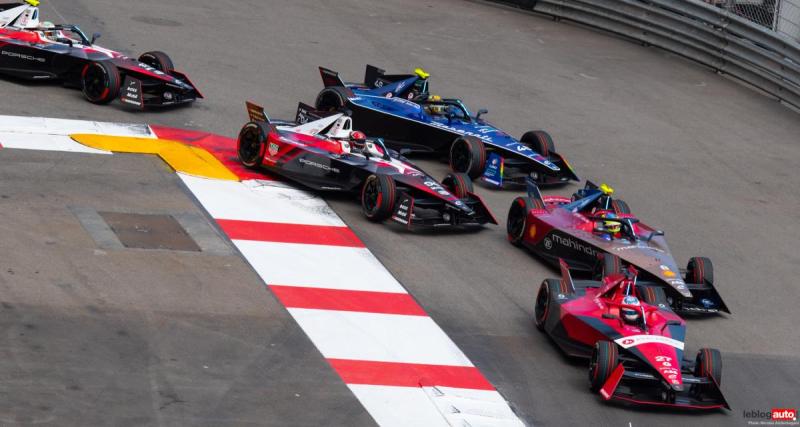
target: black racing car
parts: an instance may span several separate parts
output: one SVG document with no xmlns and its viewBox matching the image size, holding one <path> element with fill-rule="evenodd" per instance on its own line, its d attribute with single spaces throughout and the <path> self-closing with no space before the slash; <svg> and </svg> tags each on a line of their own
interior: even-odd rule
<svg viewBox="0 0 800 427">
<path fill-rule="evenodd" d="M 439 183 L 396 152 L 385 147 L 381 139 L 367 138 L 362 132 L 354 130 L 351 118 L 341 113 L 316 112 L 312 107 L 302 104 L 298 108 L 297 122 L 271 121 L 260 106 L 247 103 L 250 120 L 239 133 L 237 149 L 241 163 L 250 168 L 262 168 L 297 182 L 315 190 L 359 193 L 363 212 L 368 219 L 378 222 L 389 218 L 410 228 L 414 226 L 435 227 L 461 226 L 465 227 L 478 226 L 488 223 L 497 224 L 496 220 L 481 198 L 473 192 L 472 182 L 466 174 L 450 173 Z"/>
<path fill-rule="evenodd" d="M 31 80 L 58 80 L 69 86 L 81 88 L 86 99 L 93 103 L 104 104 L 119 98 L 121 102 L 140 108 L 176 105 L 192 102 L 203 96 L 185 75 L 175 70 L 172 61 L 165 53 L 156 51 L 144 53 L 137 59 L 127 57 L 117 52 L 103 48 L 94 43 L 100 34 L 94 34 L 90 39 L 75 25 L 54 25 L 47 22 L 39 23 L 38 1 L 26 4 L 0 4 L 0 73 L 19 78 Z"/>
</svg>

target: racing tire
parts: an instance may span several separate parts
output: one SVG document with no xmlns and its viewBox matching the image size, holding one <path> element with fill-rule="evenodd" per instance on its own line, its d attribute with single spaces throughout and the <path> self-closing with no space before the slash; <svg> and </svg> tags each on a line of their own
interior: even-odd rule
<svg viewBox="0 0 800 427">
<path fill-rule="evenodd" d="M 547 159 L 551 153 L 555 152 L 555 146 L 552 138 L 547 132 L 540 130 L 534 130 L 526 132 L 520 139 L 520 142 L 532 149 Z"/>
<path fill-rule="evenodd" d="M 362 211 L 369 221 L 377 222 L 383 221 L 391 215 L 395 204 L 397 191 L 394 179 L 390 176 L 373 174 L 366 179 L 362 187 L 361 196 Z"/>
<path fill-rule="evenodd" d="M 97 61 L 88 63 L 84 66 L 81 72 L 81 86 L 83 94 L 88 101 L 97 104 L 107 104 L 116 99 L 120 91 L 121 76 L 117 67 L 109 61 Z"/>
<path fill-rule="evenodd" d="M 344 110 L 347 102 L 348 96 L 344 87 L 333 86 L 335 87 L 328 87 L 323 89 L 318 95 L 315 102 L 315 109 L 322 111 L 327 111 L 331 112 Z"/>
<path fill-rule="evenodd" d="M 138 61 L 148 65 L 164 73 L 168 73 L 174 70 L 174 65 L 170 57 L 166 53 L 159 51 L 149 51 L 151 52 L 146 52 L 139 56 Z"/>
<path fill-rule="evenodd" d="M 607 254 L 603 254 L 599 264 L 600 266 L 599 276 L 601 280 L 605 277 L 615 274 L 620 274 L 622 271 L 622 265 L 621 260 L 618 256 L 611 254 L 605 253 Z"/>
<path fill-rule="evenodd" d="M 455 196 L 460 199 L 464 199 L 468 197 L 469 193 L 472 193 L 474 190 L 472 181 L 468 175 L 461 173 L 449 173 L 442 179 L 442 185 Z"/>
<path fill-rule="evenodd" d="M 261 166 L 267 145 L 267 136 L 268 134 L 260 123 L 250 122 L 243 126 L 239 133 L 237 140 L 237 152 L 240 162 L 246 167 L 252 169 L 256 169 Z"/>
<path fill-rule="evenodd" d="M 707 284 L 705 283 L 713 284 L 714 279 L 713 274 L 713 265 L 708 257 L 692 257 L 689 261 L 687 265 L 685 281 L 688 283 L 701 284 Z"/>
<path fill-rule="evenodd" d="M 604 340 L 596 341 L 590 361 L 589 376 L 591 390 L 595 392 L 599 391 L 619 364 L 619 356 L 618 349 L 615 343 Z"/>
<path fill-rule="evenodd" d="M 620 199 L 613 199 L 611 203 L 612 208 L 617 215 L 624 214 L 629 214 L 632 212 L 626 202 Z"/>
<path fill-rule="evenodd" d="M 540 200 L 527 197 L 517 197 L 512 203 L 507 218 L 507 236 L 510 243 L 516 246 L 521 246 L 524 239 L 526 230 L 528 229 L 527 218 L 530 211 L 536 209 L 544 209 L 544 203 Z"/>
<path fill-rule="evenodd" d="M 656 306 L 662 309 L 671 310 L 669 301 L 663 288 L 656 286 L 641 286 L 640 284 L 638 291 L 639 295 L 644 302 L 650 305 Z"/>
<path fill-rule="evenodd" d="M 487 153 L 484 143 L 479 139 L 471 137 L 459 137 L 451 144 L 449 163 L 452 170 L 457 173 L 465 173 L 472 179 L 476 179 L 480 177 L 484 170 L 487 158 Z"/>
<path fill-rule="evenodd" d="M 717 386 L 721 386 L 722 362 L 721 354 L 718 349 L 708 348 L 701 348 L 698 352 L 696 357 L 694 373 L 695 377 L 712 379 L 716 382 Z M 698 385 L 697 391 L 702 393 L 707 388 L 712 389 L 717 388 L 709 385 Z"/>
<path fill-rule="evenodd" d="M 544 331 L 547 321 L 552 310 L 553 298 L 554 289 L 559 289 L 560 285 L 559 281 L 555 279 L 545 279 L 541 284 L 537 294 L 534 309 L 534 322 L 536 326 L 540 331 Z"/>
</svg>

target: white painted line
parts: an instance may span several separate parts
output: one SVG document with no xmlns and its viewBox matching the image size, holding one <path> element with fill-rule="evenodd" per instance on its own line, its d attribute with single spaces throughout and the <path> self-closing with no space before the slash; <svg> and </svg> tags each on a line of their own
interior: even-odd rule
<svg viewBox="0 0 800 427">
<path fill-rule="evenodd" d="M 234 240 L 235 245 L 267 284 L 274 285 L 301 286 L 347 290 L 407 293 L 403 287 L 366 248 L 345 247 L 287 243 Z"/>
<path fill-rule="evenodd" d="M 256 180 L 249 180 L 241 182 L 223 181 L 206 179 L 179 174 L 184 182 L 201 202 L 211 216 L 217 219 L 224 219 L 312 225 L 344 226 L 343 222 L 333 211 L 323 199 L 311 193 L 285 186 Z"/>
<path fill-rule="evenodd" d="M 500 394 L 493 390 L 480 390 L 435 386 L 430 387 L 423 387 L 425 393 L 451 425 L 485 426 L 500 427 L 523 427 L 524 425 L 517 417 Z"/>
<path fill-rule="evenodd" d="M 148 125 L 142 124 L 132 124 L 60 119 L 37 117 L 9 116 L 0 115 L 0 132 L 27 133 L 55 135 L 68 135 L 76 133 L 88 133 L 118 136 L 130 136 L 155 138 L 154 134 Z"/>
<path fill-rule="evenodd" d="M 414 426 L 437 427 L 453 427 L 431 402 L 422 388 L 347 384 L 350 389 L 379 425 L 383 427 L 403 427 Z"/>
<path fill-rule="evenodd" d="M 0 143 L 4 148 L 15 149 L 54 151 L 100 154 L 112 154 L 111 152 L 100 150 L 85 146 L 76 142 L 67 136 L 26 133 L 16 133 L 0 132 Z"/>
<path fill-rule="evenodd" d="M 288 308 L 289 311 L 326 358 L 387 362 L 444 365 L 473 367 L 471 362 L 430 317 L 310 309 Z"/>
</svg>

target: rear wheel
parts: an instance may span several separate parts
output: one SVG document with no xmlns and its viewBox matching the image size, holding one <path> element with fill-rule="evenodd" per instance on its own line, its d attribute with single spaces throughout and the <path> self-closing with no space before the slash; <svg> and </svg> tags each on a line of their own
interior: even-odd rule
<svg viewBox="0 0 800 427">
<path fill-rule="evenodd" d="M 267 143 L 267 134 L 261 126 L 254 122 L 249 122 L 241 129 L 237 141 L 237 151 L 240 162 L 247 168 L 255 169 L 261 166 Z"/>
<path fill-rule="evenodd" d="M 713 379 L 719 387 L 721 383 L 722 363 L 721 354 L 718 349 L 708 348 L 702 348 L 697 352 L 694 374 L 696 377 Z M 713 389 L 714 388 L 707 385 L 698 385 L 698 391 L 703 391 L 707 388 Z"/>
<path fill-rule="evenodd" d="M 330 112 L 343 110 L 346 104 L 348 97 L 343 87 L 327 87 L 318 94 L 315 104 L 315 109 L 322 111 L 330 111 Z"/>
<path fill-rule="evenodd" d="M 474 190 L 472 181 L 468 175 L 461 173 L 448 173 L 442 181 L 442 185 L 455 196 L 460 199 L 464 199 L 468 197 L 468 194 L 473 192 Z"/>
<path fill-rule="evenodd" d="M 548 157 L 551 153 L 555 152 L 555 147 L 551 136 L 547 132 L 540 130 L 534 130 L 525 133 L 520 139 L 520 142 L 529 147 L 540 154 L 544 157 Z"/>
<path fill-rule="evenodd" d="M 693 257 L 688 261 L 685 280 L 687 283 L 704 284 L 708 283 L 712 285 L 714 280 L 713 275 L 713 265 L 710 259 L 705 257 Z"/>
<path fill-rule="evenodd" d="M 591 357 L 589 373 L 590 385 L 591 390 L 596 392 L 599 391 L 619 364 L 618 359 L 618 350 L 617 345 L 609 341 L 601 340 L 596 343 Z"/>
<path fill-rule="evenodd" d="M 362 211 L 369 220 L 377 222 L 382 221 L 390 216 L 394 207 L 396 198 L 396 186 L 394 180 L 390 176 L 382 175 L 371 175 L 365 180 L 361 194 Z"/>
<path fill-rule="evenodd" d="M 450 167 L 454 172 L 467 174 L 472 179 L 476 179 L 483 173 L 487 157 L 486 149 L 484 144 L 480 139 L 469 137 L 460 137 L 453 142 L 450 151 Z"/>
<path fill-rule="evenodd" d="M 611 254 L 606 253 L 601 255 L 601 257 L 598 268 L 597 275 L 601 280 L 605 277 L 615 274 L 620 274 L 622 271 L 622 265 L 621 260 L 618 256 Z"/>
<path fill-rule="evenodd" d="M 617 215 L 622 214 L 628 214 L 632 213 L 627 203 L 620 199 L 613 199 L 611 203 L 611 206 L 614 211 Z"/>
<path fill-rule="evenodd" d="M 507 233 L 508 239 L 514 246 L 520 246 L 524 239 L 528 224 L 528 212 L 534 209 L 544 209 L 544 203 L 540 200 L 527 197 L 518 197 L 512 202 L 507 219 Z"/>
<path fill-rule="evenodd" d="M 82 70 L 81 77 L 82 91 L 87 100 L 93 103 L 100 104 L 106 104 L 112 101 L 118 96 L 120 89 L 120 74 L 118 68 L 109 61 L 99 61 L 86 64 Z"/>
<path fill-rule="evenodd" d="M 139 61 L 165 73 L 168 73 L 174 70 L 174 66 L 172 60 L 166 53 L 158 51 L 152 51 L 142 54 L 138 59 Z"/>
<path fill-rule="evenodd" d="M 554 279 L 545 279 L 540 286 L 536 299 L 534 314 L 535 315 L 534 320 L 536 326 L 539 330 L 544 331 L 546 323 L 551 311 L 554 285 L 558 289 L 558 280 Z"/>
</svg>

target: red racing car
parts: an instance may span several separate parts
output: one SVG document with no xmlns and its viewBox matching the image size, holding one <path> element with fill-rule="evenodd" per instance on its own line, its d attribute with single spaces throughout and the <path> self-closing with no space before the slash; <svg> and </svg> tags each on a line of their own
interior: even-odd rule
<svg viewBox="0 0 800 427">
<path fill-rule="evenodd" d="M 713 266 L 707 257 L 691 257 L 685 270 L 679 269 L 672 255 L 662 232 L 642 222 L 632 214 L 624 201 L 611 197 L 613 189 L 604 184 L 599 187 L 588 181 L 585 187 L 570 198 L 558 197 L 543 197 L 534 183 L 529 183 L 529 196 L 516 198 L 510 207 L 507 224 L 508 238 L 512 244 L 525 247 L 547 262 L 556 266 L 561 258 L 575 271 L 590 274 L 596 278 L 621 271 L 623 264 L 633 265 L 640 271 L 641 278 L 663 289 L 665 296 L 664 302 L 680 313 L 708 314 L 722 312 L 731 313 L 714 286 Z"/>
<path fill-rule="evenodd" d="M 31 80 L 59 80 L 66 86 L 81 88 L 86 99 L 96 104 L 105 104 L 119 98 L 121 102 L 139 108 L 168 106 L 190 103 L 203 96 L 185 75 L 175 70 L 172 61 L 165 53 L 156 51 L 144 53 L 137 59 L 127 57 L 119 53 L 96 45 L 95 41 L 100 35 L 95 33 L 90 39 L 75 25 L 57 25 L 47 22 L 40 22 L 38 0 L 26 0 L 26 4 L 0 4 L 0 73 L 14 77 Z"/>
<path fill-rule="evenodd" d="M 605 400 L 614 400 L 634 404 L 678 407 L 689 409 L 730 409 L 720 389 L 722 362 L 719 350 L 707 348 L 699 349 L 694 361 L 684 359 L 685 322 L 666 305 L 659 302 L 664 293 L 662 288 L 637 283 L 637 272 L 634 267 L 603 277 L 601 281 L 572 281 L 566 262 L 560 261 L 562 279 L 545 279 L 538 291 L 535 308 L 535 323 L 538 328 L 548 334 L 568 356 L 590 359 L 589 379 L 591 390 L 600 393 Z"/>
<path fill-rule="evenodd" d="M 296 122 L 272 121 L 266 115 L 262 107 L 247 102 L 250 121 L 240 130 L 237 149 L 240 161 L 248 168 L 262 168 L 316 190 L 332 192 L 346 192 L 360 194 L 363 215 L 374 222 L 391 219 L 408 227 L 476 227 L 488 223 L 497 224 L 496 220 L 481 198 L 473 192 L 472 182 L 466 174 L 448 174 L 440 183 L 393 150 L 387 149 L 380 138 L 370 138 L 354 128 L 352 119 L 345 114 L 318 111 L 307 105 L 299 104 Z"/>
</svg>

